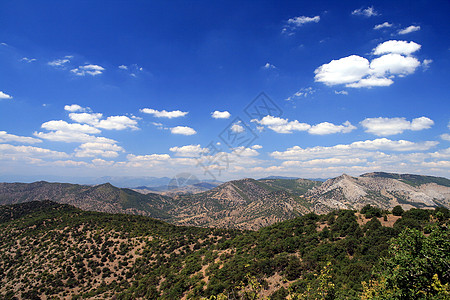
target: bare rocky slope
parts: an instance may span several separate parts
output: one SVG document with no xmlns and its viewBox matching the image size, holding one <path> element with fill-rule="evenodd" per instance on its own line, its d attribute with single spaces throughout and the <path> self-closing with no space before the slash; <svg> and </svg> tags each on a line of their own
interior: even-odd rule
<svg viewBox="0 0 450 300">
<path fill-rule="evenodd" d="M 335 209 L 359 209 L 368 204 L 382 208 L 389 209 L 397 205 L 401 205 L 405 210 L 413 207 L 420 208 L 432 208 L 438 206 L 450 207 L 450 180 L 438 177 L 403 174 L 395 174 L 376 172 L 364 174 L 358 177 L 354 177 L 344 174 L 338 177 L 328 180 L 321 185 L 308 191 L 305 195 L 313 204 L 313 210 L 318 213 L 325 212 Z"/>
<path fill-rule="evenodd" d="M 120 189 L 108 184 L 89 186 L 59 183 L 37 182 L 29 184 L 19 183 L 0 183 L 0 205 L 27 202 L 35 200 L 50 200 L 60 203 L 73 205 L 84 210 L 118 213 L 138 214 L 165 220 L 175 224 L 208 227 L 221 227 L 245 229 L 256 229 L 310 212 L 324 213 L 337 209 L 359 209 L 368 204 L 388 210 L 399 204 L 406 209 L 413 208 L 432 208 L 438 206 L 450 207 L 450 180 L 445 178 L 419 175 L 383 173 L 366 173 L 356 178 L 345 174 L 322 182 L 303 179 L 245 179 L 228 182 L 204 192 L 193 194 L 176 194 L 171 197 L 151 193 L 142 194 L 129 189 Z"/>
</svg>

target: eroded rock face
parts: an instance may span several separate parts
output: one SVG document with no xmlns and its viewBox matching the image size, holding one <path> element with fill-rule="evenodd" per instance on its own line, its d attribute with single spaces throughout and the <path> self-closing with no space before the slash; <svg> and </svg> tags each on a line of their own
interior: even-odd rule
<svg viewBox="0 0 450 300">
<path fill-rule="evenodd" d="M 359 209 L 368 204 L 386 209 L 390 209 L 397 205 L 400 205 L 407 209 L 412 207 L 429 208 L 440 206 L 444 206 L 449 207 L 450 199 L 450 187 L 433 183 L 429 183 L 413 185 L 411 181 L 404 181 L 401 177 L 397 178 L 393 178 L 378 176 L 375 172 L 357 177 L 352 177 L 345 174 L 335 178 L 328 180 L 318 187 L 311 189 L 306 195 L 315 205 L 317 211 L 322 212 L 329 210 L 342 208 L 347 209 Z"/>
</svg>

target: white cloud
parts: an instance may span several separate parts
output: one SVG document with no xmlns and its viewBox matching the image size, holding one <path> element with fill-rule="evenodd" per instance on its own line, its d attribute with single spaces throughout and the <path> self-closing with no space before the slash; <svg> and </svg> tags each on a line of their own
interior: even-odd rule
<svg viewBox="0 0 450 300">
<path fill-rule="evenodd" d="M 356 55 L 353 55 L 336 60 L 333 60 L 329 63 L 321 66 L 315 70 L 315 81 L 324 83 L 328 85 L 346 84 L 356 82 L 360 80 L 369 73 L 370 65 L 369 61 L 365 58 Z"/>
<path fill-rule="evenodd" d="M 374 54 L 378 55 L 385 54 L 377 58 L 374 58 L 370 63 L 368 59 L 357 55 L 353 55 L 336 60 L 332 60 L 330 63 L 322 65 L 315 70 L 315 81 L 324 83 L 329 86 L 343 84 L 347 87 L 356 88 L 366 87 L 367 88 L 379 86 L 389 86 L 394 83 L 393 79 L 397 76 L 402 77 L 414 73 L 420 63 L 415 57 L 400 55 L 403 54 L 408 55 L 418 50 L 421 46 L 413 42 L 399 41 L 392 40 L 379 44 L 374 50 Z"/>
<path fill-rule="evenodd" d="M 130 154 L 126 156 L 129 161 L 166 161 L 171 159 L 170 155 L 166 154 L 160 154 L 142 155 L 136 155 Z"/>
<path fill-rule="evenodd" d="M 8 144 L 0 144 L 0 152 L 1 156 L 6 156 L 6 158 L 14 159 L 15 158 L 37 157 L 58 158 L 66 158 L 70 156 L 67 153 L 55 151 L 47 149 L 37 147 L 29 146 L 15 146 Z"/>
<path fill-rule="evenodd" d="M 363 8 L 355 9 L 356 10 L 352 11 L 352 15 L 359 15 L 367 17 L 370 17 L 379 15 L 377 11 L 376 12 L 373 6 L 372 7 L 368 7 L 364 9 Z"/>
<path fill-rule="evenodd" d="M 305 131 L 310 129 L 310 125 L 305 123 L 301 123 L 296 120 L 292 121 L 278 117 L 268 115 L 264 117 L 260 120 L 255 119 L 251 120 L 251 121 L 261 125 L 266 126 L 270 129 L 278 133 L 291 133 L 294 131 Z"/>
<path fill-rule="evenodd" d="M 43 142 L 41 140 L 30 137 L 18 136 L 17 135 L 9 134 L 5 131 L 0 131 L 0 143 L 14 142 L 32 144 L 39 143 Z"/>
<path fill-rule="evenodd" d="M 392 74 L 397 75 L 405 75 L 412 74 L 420 64 L 420 63 L 416 58 L 412 57 L 407 57 L 397 54 L 387 54 L 373 60 L 370 64 L 371 71 L 376 77 L 381 77 Z"/>
<path fill-rule="evenodd" d="M 261 149 L 264 147 L 262 146 L 257 144 L 252 146 L 251 147 L 251 148 L 256 150 Z"/>
<path fill-rule="evenodd" d="M 335 90 L 334 93 L 338 95 L 348 95 L 348 92 L 344 90 L 338 91 Z"/>
<path fill-rule="evenodd" d="M 296 99 L 299 98 L 305 98 L 313 94 L 316 91 L 311 87 L 306 87 L 308 88 L 303 88 L 298 91 L 291 96 L 286 99 L 287 101 L 291 101 Z"/>
<path fill-rule="evenodd" d="M 123 130 L 129 128 L 134 130 L 138 129 L 137 125 L 137 121 L 126 116 L 111 116 L 106 119 L 102 120 L 101 120 L 96 124 L 93 126 L 100 128 L 110 130 Z"/>
<path fill-rule="evenodd" d="M 268 61 L 263 67 L 263 69 L 276 69 L 276 66 L 272 64 L 271 65 Z"/>
<path fill-rule="evenodd" d="M 377 45 L 377 46 L 373 51 L 374 54 L 377 55 L 392 53 L 398 54 L 409 55 L 417 51 L 421 48 L 421 45 L 416 43 L 412 41 L 408 42 L 406 41 L 390 40 Z"/>
<path fill-rule="evenodd" d="M 403 140 L 394 141 L 386 138 L 380 138 L 380 139 L 361 141 L 357 141 L 350 144 L 340 144 L 333 146 L 319 146 L 307 148 L 301 148 L 300 146 L 296 146 L 289 148 L 285 151 L 273 151 L 270 155 L 276 159 L 298 161 L 305 161 L 313 159 L 336 158 L 348 159 L 357 157 L 362 159 L 364 158 L 387 159 L 389 155 L 379 152 L 381 150 L 386 150 L 398 152 L 423 151 L 428 150 L 440 143 L 433 141 L 419 142 L 419 143 Z"/>
<path fill-rule="evenodd" d="M 12 99 L 13 97 L 1 91 L 0 92 L 0 100 L 3 99 Z"/>
<path fill-rule="evenodd" d="M 100 120 L 103 116 L 101 113 L 70 113 L 69 116 L 69 118 L 76 122 L 81 123 L 89 124 L 94 126 L 98 124 Z"/>
<path fill-rule="evenodd" d="M 450 141 L 450 134 L 446 133 L 441 135 L 440 134 L 441 139 L 445 140 L 446 141 Z"/>
<path fill-rule="evenodd" d="M 439 144 L 439 142 L 433 141 L 429 141 L 416 143 L 414 142 L 403 140 L 393 141 L 386 138 L 382 138 L 378 139 L 354 142 L 350 145 L 352 148 L 370 150 L 380 150 L 403 151 L 423 151 L 428 150 L 433 147 Z"/>
<path fill-rule="evenodd" d="M 424 59 L 422 63 L 422 65 L 425 71 L 426 70 L 430 67 L 428 66 L 434 61 L 430 59 Z"/>
<path fill-rule="evenodd" d="M 119 67 L 118 65 L 118 68 L 124 70 L 128 70 L 128 67 L 124 65 L 120 65 Z"/>
<path fill-rule="evenodd" d="M 96 157 L 100 156 L 104 157 L 113 158 L 119 156 L 118 152 L 124 152 L 123 148 L 115 144 L 98 142 L 90 142 L 80 145 L 75 151 L 75 157 Z"/>
<path fill-rule="evenodd" d="M 248 148 L 243 147 L 245 146 L 241 146 L 234 149 L 233 150 L 231 154 L 234 155 L 236 155 L 240 157 L 252 157 L 260 155 L 258 154 L 260 153 L 253 148 L 254 147 Z"/>
<path fill-rule="evenodd" d="M 367 88 L 385 86 L 389 86 L 393 84 L 394 82 L 392 79 L 388 78 L 380 77 L 382 78 L 371 76 L 367 78 L 364 78 L 356 82 L 347 84 L 346 83 L 346 87 L 357 88 L 365 87 Z"/>
<path fill-rule="evenodd" d="M 383 22 L 385 23 L 379 24 L 374 26 L 374 29 L 377 30 L 384 28 L 389 28 L 393 26 L 394 25 L 388 22 Z"/>
<path fill-rule="evenodd" d="M 287 20 L 287 25 L 283 27 L 282 32 L 282 33 L 290 35 L 293 35 L 295 30 L 296 29 L 308 23 L 318 23 L 320 20 L 320 16 L 309 17 L 305 16 L 301 16 L 297 17 L 291 18 Z"/>
<path fill-rule="evenodd" d="M 64 106 L 64 110 L 71 112 L 76 112 L 81 111 L 83 112 L 89 109 L 85 108 L 84 108 L 79 105 L 75 104 L 71 104 L 73 105 L 66 105 Z"/>
<path fill-rule="evenodd" d="M 233 124 L 231 127 L 231 131 L 237 133 L 241 133 L 245 131 L 244 127 L 241 125 L 237 124 Z"/>
<path fill-rule="evenodd" d="M 70 113 L 69 116 L 71 119 L 79 123 L 83 123 L 91 125 L 97 128 L 105 129 L 110 130 L 118 130 L 131 129 L 136 130 L 138 129 L 136 120 L 126 116 L 111 116 L 106 118 L 102 120 L 103 115 L 100 113 Z"/>
<path fill-rule="evenodd" d="M 366 132 L 374 134 L 378 136 L 386 136 L 398 134 L 402 133 L 406 130 L 410 130 L 417 131 L 425 129 L 429 129 L 434 123 L 432 120 L 426 117 L 415 118 L 411 122 L 406 120 L 405 118 L 387 118 L 380 117 L 376 118 L 367 118 L 359 123 L 364 127 Z"/>
<path fill-rule="evenodd" d="M 177 127 L 170 128 L 171 133 L 174 134 L 187 135 L 187 136 L 191 135 L 195 135 L 197 133 L 193 128 L 185 126 L 175 126 Z"/>
<path fill-rule="evenodd" d="M 70 62 L 70 57 L 66 56 L 65 58 L 61 59 L 56 59 L 52 61 L 48 62 L 48 65 L 55 67 L 63 67 L 68 63 Z"/>
<path fill-rule="evenodd" d="M 152 115 L 159 118 L 170 118 L 168 119 L 182 117 L 187 115 L 188 113 L 189 112 L 184 112 L 179 110 L 169 111 L 164 110 L 160 111 L 153 109 L 148 108 L 147 108 L 140 109 L 141 112 Z"/>
<path fill-rule="evenodd" d="M 419 26 L 415 26 L 411 25 L 411 26 L 405 28 L 401 30 L 399 30 L 398 34 L 402 35 L 410 33 L 417 31 L 418 31 L 422 28 Z"/>
<path fill-rule="evenodd" d="M 231 114 L 227 111 L 222 111 L 224 112 L 218 111 L 213 111 L 215 112 L 211 113 L 212 118 L 217 119 L 226 119 L 230 118 Z"/>
<path fill-rule="evenodd" d="M 35 132 L 34 135 L 40 138 L 52 141 L 64 142 L 69 143 L 81 143 L 92 142 L 113 143 L 111 144 L 117 143 L 116 141 L 108 138 L 102 137 L 98 137 L 87 134 L 82 132 L 72 131 L 66 131 L 58 130 L 56 131 L 52 131 L 47 133 L 41 132 Z"/>
<path fill-rule="evenodd" d="M 93 76 L 99 75 L 102 74 L 105 69 L 101 66 L 97 65 L 89 64 L 88 65 L 80 66 L 77 68 L 71 70 L 71 72 L 78 76 L 84 76 L 87 74 Z"/>
<path fill-rule="evenodd" d="M 33 58 L 29 59 L 31 58 L 24 57 L 19 61 L 23 61 L 27 63 L 31 63 L 37 60 L 38 59 Z"/>
<path fill-rule="evenodd" d="M 305 16 L 298 16 L 300 17 L 296 17 L 289 19 L 288 19 L 287 23 L 293 25 L 297 27 L 303 26 L 304 24 L 311 23 L 318 23 L 320 20 L 320 16 L 309 17 Z"/>
<path fill-rule="evenodd" d="M 183 157 L 197 157 L 210 151 L 206 148 L 202 148 L 199 144 L 197 145 L 189 145 L 178 147 L 179 146 L 169 148 L 170 151 L 175 153 L 175 155 Z"/>
<path fill-rule="evenodd" d="M 311 134 L 318 135 L 322 135 L 338 133 L 348 133 L 356 129 L 356 127 L 352 125 L 348 120 L 341 125 L 336 125 L 332 123 L 327 122 L 323 122 L 318 124 L 311 127 L 308 131 Z"/>
<path fill-rule="evenodd" d="M 90 126 L 86 124 L 67 123 L 66 121 L 60 120 L 52 120 L 54 121 L 49 121 L 42 124 L 41 127 L 50 131 L 77 132 L 91 134 L 96 134 L 100 133 L 100 130 L 96 128 Z"/>
<path fill-rule="evenodd" d="M 327 122 L 323 122 L 312 126 L 306 123 L 301 123 L 297 120 L 290 121 L 287 119 L 285 119 L 268 115 L 259 120 L 256 119 L 250 120 L 260 125 L 266 126 L 270 129 L 278 133 L 285 133 L 283 134 L 291 133 L 294 131 L 308 131 L 308 133 L 315 135 L 323 135 L 337 133 L 347 133 L 357 128 L 348 121 L 345 122 L 341 125 L 336 125 L 332 123 Z"/>
</svg>

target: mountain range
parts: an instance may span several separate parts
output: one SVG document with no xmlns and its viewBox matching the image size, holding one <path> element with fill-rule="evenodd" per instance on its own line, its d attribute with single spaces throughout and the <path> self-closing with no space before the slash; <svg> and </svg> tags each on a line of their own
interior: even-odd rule
<svg viewBox="0 0 450 300">
<path fill-rule="evenodd" d="M 63 204 L 69 204 L 84 210 L 114 213 L 124 213 L 148 216 L 164 220 L 177 225 L 190 225 L 206 227 L 219 227 L 255 230 L 262 227 L 312 212 L 325 213 L 338 209 L 352 209 L 357 210 L 369 204 L 384 209 L 390 209 L 400 204 L 404 209 L 419 208 L 450 207 L 450 180 L 446 178 L 418 175 L 376 172 L 354 177 L 344 174 L 338 177 L 329 179 L 324 182 L 305 179 L 289 179 L 273 177 L 256 180 L 250 178 L 226 182 L 214 188 L 215 184 L 198 183 L 182 186 L 165 195 L 147 189 L 142 193 L 137 190 L 118 188 L 108 183 L 92 186 L 62 183 L 37 182 L 31 183 L 0 183 L 0 204 L 12 204 L 33 201 L 51 200 Z M 196 184 L 201 184 L 194 193 L 191 187 Z"/>
</svg>

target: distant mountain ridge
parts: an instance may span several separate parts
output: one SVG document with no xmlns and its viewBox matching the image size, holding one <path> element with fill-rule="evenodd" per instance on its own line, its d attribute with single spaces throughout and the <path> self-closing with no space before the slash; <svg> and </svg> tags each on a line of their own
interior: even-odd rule
<svg viewBox="0 0 450 300">
<path fill-rule="evenodd" d="M 94 186 L 60 183 L 36 182 L 28 184 L 22 183 L 0 183 L 0 204 L 12 204 L 33 201 L 51 200 L 59 203 L 72 205 L 85 210 L 143 215 L 165 220 L 174 224 L 210 227 L 220 227 L 246 229 L 255 229 L 311 212 L 324 213 L 337 209 L 359 209 L 368 204 L 385 209 L 390 209 L 397 205 L 407 209 L 414 207 L 419 208 L 431 208 L 439 206 L 450 207 L 450 180 L 442 177 L 376 172 L 354 177 L 345 174 L 322 182 L 305 179 L 284 179 L 273 177 L 257 180 L 249 178 L 227 182 L 215 187 L 213 183 L 201 183 L 179 187 L 168 196 L 150 191 L 144 194 L 130 189 L 115 187 L 108 183 Z"/>
</svg>

